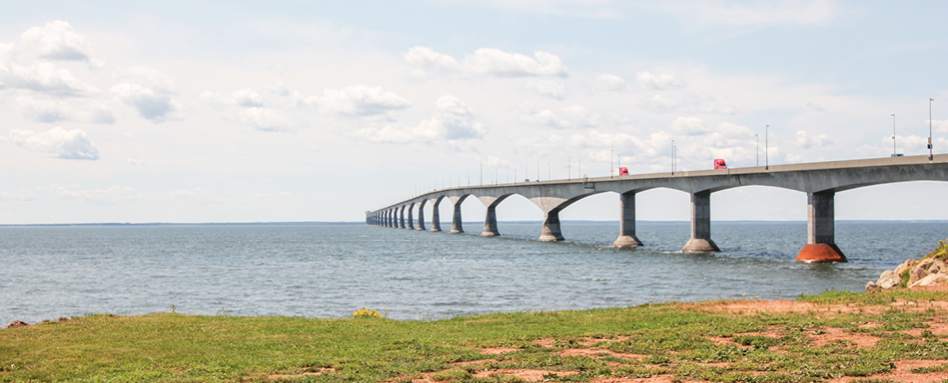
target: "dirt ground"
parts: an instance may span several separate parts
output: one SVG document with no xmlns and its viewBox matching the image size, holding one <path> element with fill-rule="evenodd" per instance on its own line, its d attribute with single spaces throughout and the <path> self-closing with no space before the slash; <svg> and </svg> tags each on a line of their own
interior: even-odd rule
<svg viewBox="0 0 948 383">
<path fill-rule="evenodd" d="M 906 311 L 923 311 L 933 308 L 939 313 L 928 325 L 933 335 L 948 336 L 948 302 L 939 301 L 909 302 L 898 300 L 887 306 L 826 305 L 787 300 L 770 301 L 746 301 L 685 304 L 684 309 L 708 313 L 720 312 L 741 315 L 749 315 L 791 313 L 813 313 L 821 317 L 852 313 L 876 314 L 897 306 Z M 922 360 L 906 359 L 894 361 L 895 369 L 890 373 L 859 378 L 921 383 L 940 382 L 948 379 L 948 372 L 912 373 L 911 369 L 941 365 L 947 360 Z M 612 357 L 630 360 L 642 360 L 647 355 L 617 353 L 603 347 L 609 343 L 625 340 L 629 337 L 618 337 L 614 339 L 581 339 L 575 342 L 580 348 L 560 348 L 557 354 L 562 357 L 581 356 L 597 359 L 607 357 Z M 821 332 L 810 335 L 813 346 L 819 347 L 836 342 L 850 342 L 857 347 L 874 347 L 881 338 L 869 334 L 848 332 L 838 328 L 826 327 Z M 578 373 L 577 371 L 553 371 L 522 369 L 497 369 L 476 372 L 475 377 L 487 377 L 501 375 L 515 376 L 528 382 L 539 382 L 544 380 L 544 376 L 551 373 L 563 376 Z M 595 379 L 592 383 L 671 383 L 674 375 L 669 374 L 639 379 L 613 378 Z M 515 348 L 493 347 L 481 349 L 482 354 L 496 356 L 519 351 Z M 732 344 L 744 348 L 752 347 L 738 344 L 729 338 L 707 336 L 707 339 L 717 344 Z M 779 331 L 767 331 L 744 333 L 734 335 L 751 335 L 780 338 Z M 497 361 L 496 358 L 478 361 L 457 363 L 451 369 Z M 553 348 L 557 345 L 556 339 L 542 339 L 534 342 L 541 347 Z M 412 381 L 416 383 L 427 383 L 436 382 L 430 378 L 437 373 L 430 373 Z M 858 378 L 846 377 L 826 381 L 834 383 L 848 383 Z M 911 329 L 903 332 L 916 337 L 922 333 L 923 329 Z M 858 327 L 869 328 L 883 326 L 878 323 L 865 323 Z M 706 366 L 729 367 L 730 363 L 705 363 Z M 770 350 L 780 353 L 787 352 L 774 345 Z M 948 290 L 948 287 L 936 287 L 929 290 Z"/>
</svg>

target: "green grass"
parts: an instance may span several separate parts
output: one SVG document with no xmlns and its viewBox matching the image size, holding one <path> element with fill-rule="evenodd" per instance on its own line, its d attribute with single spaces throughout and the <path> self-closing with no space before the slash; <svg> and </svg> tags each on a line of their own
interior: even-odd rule
<svg viewBox="0 0 948 383">
<path fill-rule="evenodd" d="M 549 381 L 587 381 L 602 377 L 644 378 L 672 373 L 675 380 L 701 380 L 717 382 L 816 382 L 839 377 L 867 377 L 892 371 L 894 361 L 901 359 L 948 360 L 948 343 L 930 331 L 916 337 L 900 331 L 929 327 L 925 322 L 943 318 L 945 313 L 934 309 L 915 311 L 894 308 L 867 310 L 873 304 L 887 305 L 898 299 L 923 303 L 948 299 L 945 293 L 896 291 L 869 295 L 841 292 L 799 297 L 800 301 L 868 308 L 849 313 L 818 310 L 803 314 L 763 314 L 751 316 L 702 312 L 701 305 L 669 304 L 577 311 L 504 313 L 430 321 L 397 321 L 376 318 L 324 319 L 272 317 L 199 316 L 165 313 L 137 316 L 94 315 L 22 328 L 0 330 L 0 382 L 38 381 L 103 382 L 140 382 L 271 381 L 268 375 L 326 371 L 320 375 L 300 375 L 282 380 L 329 382 L 405 382 L 429 373 L 432 380 L 447 382 L 518 382 L 517 377 L 486 373 L 500 369 L 527 369 L 577 372 L 569 376 L 547 375 Z M 815 348 L 811 338 L 833 328 L 879 336 L 877 346 L 861 348 L 842 341 Z M 603 352 L 592 356 L 561 356 L 564 348 L 596 348 Z M 480 354 L 484 347 L 511 347 L 519 351 L 496 355 Z M 614 357 L 606 352 L 641 355 L 645 358 Z M 553 347 L 542 347 L 535 341 L 554 339 Z M 858 324 L 873 322 L 882 326 L 861 329 Z M 708 337 L 720 337 L 730 341 L 716 344 Z M 752 335 L 764 331 L 777 336 Z M 482 360 L 482 364 L 454 364 Z"/>
</svg>

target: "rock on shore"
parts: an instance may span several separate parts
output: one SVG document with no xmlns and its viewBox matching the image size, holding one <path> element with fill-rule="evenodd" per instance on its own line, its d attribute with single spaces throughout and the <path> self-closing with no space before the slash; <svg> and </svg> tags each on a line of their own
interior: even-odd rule
<svg viewBox="0 0 948 383">
<path fill-rule="evenodd" d="M 948 285 L 948 265 L 945 261 L 948 257 L 948 243 L 939 240 L 939 247 L 919 261 L 908 259 L 894 270 L 885 270 L 876 282 L 868 282 L 866 286 L 866 292 L 874 292 L 897 287 L 905 287 L 909 288 Z"/>
<path fill-rule="evenodd" d="M 16 321 L 12 322 L 4 327 L 4 329 L 12 328 L 25 327 L 30 326 L 30 324 L 26 322 L 19 320 L 14 320 Z"/>
</svg>

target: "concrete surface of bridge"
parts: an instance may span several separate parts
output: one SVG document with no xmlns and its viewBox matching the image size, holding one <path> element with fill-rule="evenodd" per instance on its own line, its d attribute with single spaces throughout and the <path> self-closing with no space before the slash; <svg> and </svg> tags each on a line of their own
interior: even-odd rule
<svg viewBox="0 0 948 383">
<path fill-rule="evenodd" d="M 836 193 L 861 187 L 890 183 L 914 181 L 948 181 L 948 153 L 934 156 L 914 156 L 727 169 L 646 174 L 565 180 L 556 180 L 448 188 L 430 192 L 366 213 L 366 224 L 393 228 L 414 229 L 413 210 L 417 204 L 417 230 L 425 230 L 424 207 L 430 203 L 432 211 L 431 231 L 440 232 L 439 203 L 446 198 L 452 202 L 454 209 L 450 233 L 463 233 L 460 204 L 472 195 L 486 206 L 486 214 L 482 236 L 498 236 L 496 209 L 506 198 L 516 194 L 527 198 L 545 213 L 539 241 L 559 241 L 564 239 L 560 227 L 559 212 L 581 199 L 604 192 L 618 192 L 620 199 L 620 214 L 619 235 L 613 245 L 617 247 L 634 247 L 642 245 L 635 232 L 635 197 L 637 193 L 656 188 L 668 188 L 691 194 L 691 238 L 683 247 L 682 252 L 716 252 L 720 250 L 711 238 L 710 211 L 711 193 L 743 186 L 770 186 L 807 193 L 807 243 L 796 259 L 802 262 L 845 262 L 846 258 L 835 243 L 834 199 Z"/>
</svg>

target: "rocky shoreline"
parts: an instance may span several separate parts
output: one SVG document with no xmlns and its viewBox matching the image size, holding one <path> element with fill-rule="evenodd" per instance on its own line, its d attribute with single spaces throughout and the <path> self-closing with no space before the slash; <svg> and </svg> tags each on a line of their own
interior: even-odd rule
<svg viewBox="0 0 948 383">
<path fill-rule="evenodd" d="M 869 293 L 896 288 L 906 288 L 910 289 L 919 287 L 942 286 L 948 285 L 948 244 L 944 241 L 939 241 L 938 248 L 919 260 L 908 259 L 894 270 L 885 270 L 876 281 L 867 283 L 865 290 Z"/>
</svg>

